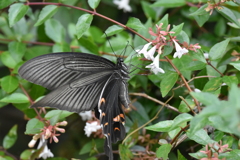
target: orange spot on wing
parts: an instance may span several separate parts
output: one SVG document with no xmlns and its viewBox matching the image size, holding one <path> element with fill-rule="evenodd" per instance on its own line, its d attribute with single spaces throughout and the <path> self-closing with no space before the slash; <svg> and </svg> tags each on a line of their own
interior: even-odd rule
<svg viewBox="0 0 240 160">
<path fill-rule="evenodd" d="M 125 118 L 124 114 L 122 114 L 118 115 L 122 118 Z"/>
<path fill-rule="evenodd" d="M 101 104 L 106 102 L 105 99 L 106 98 L 101 98 L 100 102 L 100 106 Z"/>
<path fill-rule="evenodd" d="M 104 125 L 104 126 L 108 125 L 108 123 L 107 121 Z"/>
<path fill-rule="evenodd" d="M 102 115 L 103 116 L 107 115 L 103 112 Z"/>
<path fill-rule="evenodd" d="M 113 119 L 114 122 L 119 122 L 120 120 L 120 116 L 119 115 L 114 118 Z"/>
<path fill-rule="evenodd" d="M 121 130 L 117 127 L 116 128 L 115 126 L 114 131 L 116 130 L 120 130 L 119 131 Z"/>
</svg>

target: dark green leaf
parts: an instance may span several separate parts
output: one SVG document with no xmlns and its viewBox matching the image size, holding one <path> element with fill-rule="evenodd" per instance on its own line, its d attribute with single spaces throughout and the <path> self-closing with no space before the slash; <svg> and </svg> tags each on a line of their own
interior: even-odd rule
<svg viewBox="0 0 240 160">
<path fill-rule="evenodd" d="M 186 122 L 189 122 L 193 117 L 193 116 L 187 113 L 184 113 L 180 114 L 176 117 L 174 118 L 173 123 L 171 130 L 178 128 L 176 127 L 181 127 L 181 123 L 182 124 Z"/>
<path fill-rule="evenodd" d="M 25 134 L 34 134 L 41 133 L 41 129 L 43 129 L 44 125 L 45 124 L 41 121 L 35 118 L 34 118 L 30 120 L 29 120 L 26 126 L 26 129 Z"/>
<path fill-rule="evenodd" d="M 156 19 L 156 12 L 151 6 L 150 8 L 150 3 L 145 1 L 141 1 L 142 8 L 144 12 L 144 13 L 148 19 L 149 18 Z"/>
<path fill-rule="evenodd" d="M 238 84 L 238 80 L 236 76 L 224 76 L 222 79 L 224 83 L 226 83 L 230 88 L 232 85 L 233 84 Z"/>
<path fill-rule="evenodd" d="M 159 132 L 167 132 L 171 131 L 171 127 L 173 126 L 174 121 L 172 120 L 164 120 L 166 121 L 162 121 L 155 124 L 151 126 L 145 127 L 145 129 L 154 131 Z"/>
<path fill-rule="evenodd" d="M 181 153 L 178 149 L 178 160 L 187 160 Z"/>
<path fill-rule="evenodd" d="M 126 146 L 122 144 L 120 144 L 119 147 L 119 152 L 121 160 L 131 160 L 129 159 L 133 158 L 132 150 L 131 152 L 130 149 Z"/>
<path fill-rule="evenodd" d="M 17 22 L 27 13 L 29 6 L 25 5 L 21 3 L 16 3 L 12 5 L 11 5 L 9 9 L 9 24 L 11 28 L 16 22 Z"/>
<path fill-rule="evenodd" d="M 203 5 L 198 9 L 194 12 L 188 15 L 192 16 L 195 16 L 202 15 L 206 14 L 206 10 L 205 9 L 208 5 L 209 4 L 205 4 Z M 208 14 L 209 14 L 209 13 L 208 12 Z"/>
<path fill-rule="evenodd" d="M 12 76 L 8 75 L 10 76 L 6 76 L 1 79 L 1 83 L 2 89 L 6 91 L 8 93 L 9 93 L 13 91 L 18 88 L 18 79 L 16 77 Z"/>
<path fill-rule="evenodd" d="M 212 93 L 202 92 L 197 93 L 195 92 L 191 92 L 190 94 L 195 98 L 202 103 L 206 105 L 217 104 L 221 103 L 220 102 L 216 95 L 210 94 Z"/>
<path fill-rule="evenodd" d="M 0 102 L 15 103 L 25 103 L 29 102 L 28 97 L 25 95 L 21 93 L 14 93 L 12 94 L 7 96 L 0 100 Z"/>
<path fill-rule="evenodd" d="M 179 24 L 181 25 L 173 26 L 173 27 L 171 31 L 175 33 L 170 34 L 173 36 L 177 36 L 182 30 L 184 23 Z"/>
<path fill-rule="evenodd" d="M 14 42 L 10 42 L 8 46 L 9 50 L 11 56 L 15 61 L 16 62 L 18 63 L 22 61 L 22 57 L 24 56 L 26 49 L 26 45 L 22 43 L 13 41 Z"/>
<path fill-rule="evenodd" d="M 113 26 L 108 27 L 106 31 L 104 32 L 108 35 L 106 36 L 111 36 L 120 32 L 124 30 L 125 29 L 120 26 L 116 25 L 111 25 Z"/>
<path fill-rule="evenodd" d="M 168 155 L 170 152 L 172 148 L 172 145 L 170 144 L 164 144 L 162 145 L 158 148 L 156 152 L 156 156 L 159 158 L 163 158 L 163 160 L 167 160 L 168 159 Z"/>
<path fill-rule="evenodd" d="M 216 90 L 220 87 L 221 87 L 222 83 L 222 78 L 216 77 L 218 78 L 214 78 L 210 79 L 204 87 L 203 91 L 206 92 L 212 92 Z"/>
<path fill-rule="evenodd" d="M 88 0 L 88 2 L 89 6 L 93 9 L 97 8 L 98 4 L 99 6 L 100 0 Z"/>
<path fill-rule="evenodd" d="M 50 120 L 51 125 L 55 125 L 57 122 L 62 120 L 66 117 L 74 113 L 66 111 L 58 110 L 51 110 L 53 111 L 49 111 L 45 116 L 46 119 Z"/>
<path fill-rule="evenodd" d="M 50 18 L 57 12 L 58 6 L 54 5 L 48 5 L 46 6 L 41 10 L 38 20 L 35 24 L 34 26 L 38 26 L 40 25 Z"/>
<path fill-rule="evenodd" d="M 88 153 L 92 150 L 96 150 L 102 148 L 102 147 L 104 144 L 104 139 L 97 139 L 93 140 L 85 144 L 81 149 L 79 153 L 79 155 L 82 155 Z"/>
<path fill-rule="evenodd" d="M 80 49 L 84 49 L 83 48 L 87 50 L 88 52 L 89 53 L 98 54 L 98 51 L 99 47 L 91 40 L 85 37 L 83 37 L 77 41 L 81 44 L 82 48 Z"/>
<path fill-rule="evenodd" d="M 221 14 L 227 19 L 231 22 L 235 24 L 239 27 L 240 27 L 240 23 L 239 23 L 238 19 L 232 11 L 232 10 L 227 8 L 223 6 L 222 5 L 222 9 L 220 10 L 216 10 Z"/>
<path fill-rule="evenodd" d="M 29 156 L 30 158 L 34 150 L 32 149 L 27 149 L 25 150 L 21 153 L 20 158 L 22 160 L 28 160 L 29 158 Z"/>
<path fill-rule="evenodd" d="M 14 125 L 10 130 L 6 136 L 4 137 L 3 142 L 3 147 L 4 149 L 8 149 L 12 147 L 16 141 L 17 139 L 17 125 Z"/>
<path fill-rule="evenodd" d="M 137 30 L 137 31 L 141 29 L 145 29 L 145 27 L 138 18 L 132 17 L 130 17 L 126 25 L 126 26 L 131 28 Z"/>
<path fill-rule="evenodd" d="M 62 26 L 60 22 L 54 19 L 48 19 L 45 23 L 45 31 L 48 37 L 52 39 L 55 43 L 56 42 L 60 43 L 64 41 L 65 35 L 65 30 L 63 26 Z"/>
<path fill-rule="evenodd" d="M 230 39 L 227 39 L 223 41 L 216 44 L 211 48 L 209 52 L 210 60 L 216 60 L 222 58 L 225 54 L 226 52 L 225 51 L 229 42 Z"/>
<path fill-rule="evenodd" d="M 164 7 L 173 8 L 182 6 L 186 5 L 186 4 L 185 0 L 158 0 L 160 1 L 156 1 L 153 5 L 152 3 L 152 7 L 159 7 L 163 6 Z"/>
<path fill-rule="evenodd" d="M 178 79 L 178 74 L 175 72 L 168 72 L 164 78 L 161 82 L 160 84 L 160 88 L 162 95 L 162 97 L 165 97 L 175 84 Z"/>
<path fill-rule="evenodd" d="M 0 9 L 6 8 L 7 7 L 11 4 L 17 0 L 1 0 L 0 3 Z"/>
<path fill-rule="evenodd" d="M 193 140 L 198 143 L 202 145 L 206 145 L 210 143 L 215 143 L 215 141 L 210 138 L 207 133 L 204 129 L 201 129 L 197 131 L 193 133 L 194 132 L 187 132 L 187 135 L 189 139 Z"/>
<path fill-rule="evenodd" d="M 91 24 L 93 19 L 93 15 L 87 14 L 83 14 L 85 15 L 80 16 L 76 25 L 76 30 L 77 38 L 80 39 L 84 33 L 88 30 Z"/>
<path fill-rule="evenodd" d="M 240 71 L 240 61 L 235 61 L 237 62 L 231 62 L 230 65 L 231 65 L 235 68 Z"/>
<path fill-rule="evenodd" d="M 13 58 L 8 51 L 6 51 L 2 53 L 1 56 L 1 60 L 4 65 L 10 68 L 16 68 L 14 67 L 18 64 L 17 63 Z"/>
</svg>

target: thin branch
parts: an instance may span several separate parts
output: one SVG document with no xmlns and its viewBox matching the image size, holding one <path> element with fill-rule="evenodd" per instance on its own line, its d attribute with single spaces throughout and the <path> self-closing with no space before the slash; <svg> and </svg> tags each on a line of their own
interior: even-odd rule
<svg viewBox="0 0 240 160">
<path fill-rule="evenodd" d="M 205 78 L 213 78 L 217 76 L 197 76 L 199 77 L 194 77 L 187 82 L 188 83 L 189 83 L 194 80 L 196 79 Z M 172 89 L 173 90 L 175 90 L 185 85 L 186 84 L 183 84 L 179 85 L 179 86 Z"/>
<path fill-rule="evenodd" d="M 181 112 L 176 108 L 172 106 L 168 105 L 170 104 L 166 104 L 163 102 L 158 100 L 144 93 L 129 93 L 129 95 L 141 96 L 151 100 L 161 105 L 164 105 L 165 104 L 165 107 L 176 112 L 181 113 L 183 112 Z"/>
<path fill-rule="evenodd" d="M 146 123 L 140 127 L 136 129 L 126 136 L 124 140 L 123 139 L 122 144 L 124 144 L 124 143 L 130 136 L 144 127 L 150 123 L 154 120 L 158 118 L 158 116 L 167 103 L 174 97 L 172 95 L 162 106 L 153 118 Z"/>
<path fill-rule="evenodd" d="M 207 64 L 210 66 L 221 75 L 222 78 L 224 75 L 223 73 L 222 73 L 215 67 L 208 61 L 207 60 Z"/>
<path fill-rule="evenodd" d="M 179 96 L 184 102 L 194 115 L 196 115 L 196 114 L 189 105 L 186 101 L 182 96 Z"/>
<path fill-rule="evenodd" d="M 165 57 L 167 60 L 176 71 L 180 77 L 183 81 L 185 85 L 189 92 L 192 92 L 192 90 L 188 84 L 186 80 L 179 70 L 178 69 L 166 55 Z M 198 108 L 199 113 L 201 110 L 200 106 L 197 100 L 192 96 L 192 98 L 193 98 L 195 103 Z"/>
<path fill-rule="evenodd" d="M 39 42 L 25 41 L 20 41 L 23 43 L 34 44 L 38 45 L 51 46 L 55 45 L 55 43 L 49 43 L 43 42 Z M 1 39 L 0 37 L 0 41 L 11 42 L 16 40 L 8 39 Z M 70 46 L 71 49 L 77 49 L 80 47 L 78 46 Z"/>
</svg>

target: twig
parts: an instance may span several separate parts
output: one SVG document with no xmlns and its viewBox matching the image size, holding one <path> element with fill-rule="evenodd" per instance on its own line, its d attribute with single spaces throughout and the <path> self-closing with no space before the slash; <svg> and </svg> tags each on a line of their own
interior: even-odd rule
<svg viewBox="0 0 240 160">
<path fill-rule="evenodd" d="M 222 78 L 224 75 L 223 73 L 222 73 L 215 67 L 208 61 L 207 60 L 207 64 L 210 66 L 221 75 Z"/>
<path fill-rule="evenodd" d="M 162 106 L 153 118 L 146 123 L 140 127 L 136 129 L 126 136 L 124 140 L 123 139 L 122 144 L 124 144 L 124 143 L 130 136 L 144 127 L 150 123 L 157 118 L 158 118 L 158 116 L 167 103 L 174 97 L 172 95 Z"/>
<path fill-rule="evenodd" d="M 181 113 L 183 112 L 181 112 L 176 108 L 172 106 L 168 105 L 170 104 L 166 104 L 163 102 L 158 100 L 144 93 L 129 93 L 129 95 L 141 96 L 151 100 L 161 105 L 164 105 L 165 104 L 165 107 L 176 112 Z"/>
<path fill-rule="evenodd" d="M 184 102 L 194 115 L 196 115 L 196 114 L 189 105 L 186 101 L 182 96 L 179 96 Z"/>
</svg>

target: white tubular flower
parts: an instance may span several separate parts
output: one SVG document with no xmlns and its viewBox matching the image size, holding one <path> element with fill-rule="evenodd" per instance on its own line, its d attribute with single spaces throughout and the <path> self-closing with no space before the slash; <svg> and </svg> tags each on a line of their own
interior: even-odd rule
<svg viewBox="0 0 240 160">
<path fill-rule="evenodd" d="M 159 72 L 164 73 L 165 73 L 163 69 L 161 68 L 159 68 L 159 53 L 154 59 L 153 63 L 149 64 L 151 65 L 146 66 L 146 68 L 150 68 L 153 73 L 154 71 L 154 74 L 158 74 Z"/>
<path fill-rule="evenodd" d="M 176 52 L 175 52 L 173 57 L 176 58 L 176 57 L 181 58 L 183 54 L 188 53 L 188 50 L 185 48 L 181 48 L 181 47 L 174 39 L 173 41 L 175 45 Z"/>
<path fill-rule="evenodd" d="M 42 136 L 38 145 L 37 149 L 40 149 L 44 144 L 44 148 L 42 152 L 40 153 L 38 158 L 48 159 L 46 158 L 50 157 L 54 157 L 53 153 L 49 150 L 51 149 L 48 149 L 47 142 L 44 138 L 44 136 Z"/>
<path fill-rule="evenodd" d="M 90 120 L 92 119 L 92 111 L 85 111 L 78 114 L 81 116 L 81 117 L 83 121 Z"/>
<path fill-rule="evenodd" d="M 95 122 L 89 123 L 87 121 L 85 128 L 84 129 L 85 133 L 87 136 L 88 138 L 90 136 L 92 132 L 96 132 L 97 130 L 101 129 L 101 126 L 96 122 L 98 121 L 93 121 Z"/>
<path fill-rule="evenodd" d="M 124 12 L 131 12 L 132 10 L 131 6 L 129 4 L 129 0 L 114 0 L 113 3 L 117 5 L 118 5 L 118 9 L 123 9 Z"/>
<path fill-rule="evenodd" d="M 138 53 L 138 55 L 143 54 L 146 59 L 154 61 L 152 60 L 154 60 L 154 56 L 153 56 L 156 50 L 156 46 L 152 47 L 148 52 L 148 47 L 153 43 L 151 42 L 150 42 L 145 45 L 144 46 L 141 50 L 136 50 Z"/>
<path fill-rule="evenodd" d="M 209 59 L 209 53 L 205 53 L 203 54 L 205 59 Z"/>
</svg>

